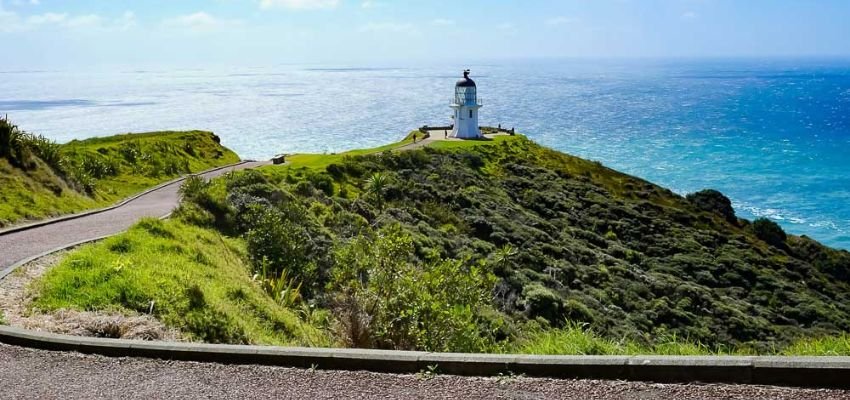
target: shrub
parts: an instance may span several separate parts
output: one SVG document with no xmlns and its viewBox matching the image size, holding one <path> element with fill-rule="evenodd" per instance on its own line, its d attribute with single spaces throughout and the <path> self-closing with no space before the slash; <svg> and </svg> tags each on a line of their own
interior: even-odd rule
<svg viewBox="0 0 850 400">
<path fill-rule="evenodd" d="M 331 197 L 334 193 L 334 183 L 332 178 L 327 174 L 312 174 L 309 179 L 313 186 L 317 189 L 323 192 L 326 196 Z"/>
<path fill-rule="evenodd" d="M 784 247 L 787 236 L 783 229 L 775 222 L 766 218 L 759 218 L 752 222 L 751 228 L 754 234 L 760 239 L 772 246 L 777 247 Z"/>
<path fill-rule="evenodd" d="M 17 126 L 13 124 L 5 118 L 0 118 L 0 157 L 6 158 L 14 165 L 22 166 L 29 159 L 29 150 L 26 145 L 25 138 L 25 133 L 19 130 Z"/>
<path fill-rule="evenodd" d="M 523 297 L 522 302 L 526 308 L 528 315 L 532 317 L 541 317 L 553 323 L 562 319 L 564 305 L 561 297 L 550 289 L 536 282 L 530 284 L 523 289 Z"/>
<path fill-rule="evenodd" d="M 701 210 L 718 214 L 728 221 L 734 223 L 738 220 L 729 198 L 728 198 L 720 192 L 712 189 L 707 189 L 694 193 L 688 194 L 686 197 L 688 201 Z"/>
<path fill-rule="evenodd" d="M 61 152 L 61 146 L 55 142 L 41 135 L 25 135 L 27 144 L 35 155 L 43 161 L 57 173 L 62 173 L 64 162 Z"/>
<path fill-rule="evenodd" d="M 345 175 L 345 171 L 343 167 L 338 164 L 334 163 L 327 166 L 326 169 L 327 173 L 331 176 L 336 180 L 341 180 Z"/>
<path fill-rule="evenodd" d="M 483 351 L 493 344 L 491 331 L 479 328 L 489 323 L 481 318 L 483 308 L 487 307 L 496 280 L 482 265 L 452 260 L 438 260 L 421 264 L 413 260 L 413 239 L 395 224 L 380 231 L 374 238 L 362 235 L 349 244 L 338 248 L 335 253 L 335 264 L 329 288 L 336 293 L 333 302 L 342 335 L 350 345 L 400 349 L 416 349 L 430 351 Z"/>
<path fill-rule="evenodd" d="M 181 185 L 178 192 L 183 200 L 199 204 L 203 204 L 209 196 L 208 190 L 210 186 L 209 182 L 201 176 L 193 175 L 186 178 Z"/>
<path fill-rule="evenodd" d="M 302 225 L 294 223 L 292 219 L 286 217 L 278 210 L 268 207 L 257 208 L 257 214 L 246 236 L 248 254 L 256 272 L 264 272 L 269 276 L 273 275 L 278 276 L 286 270 L 294 278 L 309 285 L 315 278 L 315 264 L 310 258 L 310 238 L 305 229 Z"/>
</svg>

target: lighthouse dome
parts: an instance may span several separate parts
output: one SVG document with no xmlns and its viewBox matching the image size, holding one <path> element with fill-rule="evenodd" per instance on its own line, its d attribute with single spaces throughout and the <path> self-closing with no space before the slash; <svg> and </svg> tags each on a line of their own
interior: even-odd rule
<svg viewBox="0 0 850 400">
<path fill-rule="evenodd" d="M 457 81 L 456 86 L 457 87 L 476 87 L 476 86 L 475 82 L 471 79 L 469 77 L 470 70 L 465 70 L 463 73 L 463 78 Z"/>
</svg>

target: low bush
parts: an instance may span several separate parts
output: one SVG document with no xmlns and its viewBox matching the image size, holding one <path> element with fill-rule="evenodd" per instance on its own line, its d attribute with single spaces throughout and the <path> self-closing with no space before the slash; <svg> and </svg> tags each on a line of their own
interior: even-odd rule
<svg viewBox="0 0 850 400">
<path fill-rule="evenodd" d="M 775 222 L 766 218 L 758 218 L 752 222 L 751 228 L 755 235 L 760 239 L 774 247 L 784 247 L 787 236 L 783 229 Z"/>
<path fill-rule="evenodd" d="M 697 192 L 686 195 L 687 200 L 693 204 L 697 208 L 701 210 L 718 214 L 731 223 L 736 223 L 737 219 L 735 212 L 732 206 L 731 200 L 720 192 L 712 189 L 708 189 Z"/>
</svg>

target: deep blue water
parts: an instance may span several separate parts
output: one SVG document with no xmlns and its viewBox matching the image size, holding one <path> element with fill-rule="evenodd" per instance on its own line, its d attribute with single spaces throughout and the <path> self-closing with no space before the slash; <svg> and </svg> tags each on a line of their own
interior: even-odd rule
<svg viewBox="0 0 850 400">
<path fill-rule="evenodd" d="M 118 70 L 103 72 L 12 71 L 0 74 L 0 109 L 23 128 L 61 141 L 115 133 L 173 129 L 202 129 L 216 131 L 226 144 L 245 158 L 266 158 L 280 152 L 330 152 L 383 144 L 397 139 L 416 126 L 446 124 L 451 111 L 447 105 L 462 67 L 472 68 L 484 106 L 480 114 L 482 124 L 512 126 L 544 145 L 594 160 L 685 193 L 713 187 L 727 194 L 742 217 L 766 216 L 780 222 L 789 232 L 808 235 L 830 245 L 850 249 L 850 61 L 824 60 L 651 61 L 631 62 L 562 60 L 501 62 L 475 65 L 412 66 L 393 68 L 350 68 L 288 65 L 264 68 L 230 68 L 179 70 Z"/>
</svg>

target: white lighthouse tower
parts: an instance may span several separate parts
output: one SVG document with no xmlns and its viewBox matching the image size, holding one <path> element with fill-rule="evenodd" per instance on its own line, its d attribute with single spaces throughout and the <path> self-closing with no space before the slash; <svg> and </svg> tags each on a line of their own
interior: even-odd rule
<svg viewBox="0 0 850 400">
<path fill-rule="evenodd" d="M 481 138 L 482 135 L 479 129 L 478 120 L 478 110 L 482 107 L 477 98 L 475 82 L 468 77 L 470 72 L 468 69 L 463 72 L 463 78 L 456 83 L 454 98 L 450 106 L 454 112 L 453 118 L 454 125 L 450 136 L 454 138 L 468 139 Z"/>
</svg>

